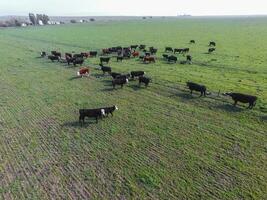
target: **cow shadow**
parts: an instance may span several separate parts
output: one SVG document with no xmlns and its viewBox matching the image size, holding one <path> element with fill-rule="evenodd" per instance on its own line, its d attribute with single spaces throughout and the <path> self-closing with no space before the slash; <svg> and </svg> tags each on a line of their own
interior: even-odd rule
<svg viewBox="0 0 267 200">
<path fill-rule="evenodd" d="M 183 93 L 175 93 L 169 96 L 172 97 L 178 97 L 185 100 L 192 100 L 197 98 L 200 96 L 196 96 L 189 94 L 191 93 L 185 93 L 187 92 Z"/>
<path fill-rule="evenodd" d="M 267 122 L 267 115 L 263 116 L 262 116 L 259 118 L 263 121 Z"/>
<path fill-rule="evenodd" d="M 132 90 L 137 91 L 141 89 L 144 89 L 144 87 L 140 87 L 139 85 L 130 85 L 127 87 L 134 89 Z"/>
<path fill-rule="evenodd" d="M 230 104 L 221 104 L 216 106 L 215 107 L 215 108 L 229 112 L 243 112 L 244 110 L 244 108 L 236 107 Z"/>
<path fill-rule="evenodd" d="M 75 76 L 68 79 L 70 81 L 82 78 L 78 76 Z"/>
<path fill-rule="evenodd" d="M 106 92 L 110 92 L 116 90 L 118 88 L 113 89 L 113 87 L 108 87 L 103 89 L 102 89 L 99 91 Z"/>
<path fill-rule="evenodd" d="M 104 74 L 100 73 L 102 74 L 92 74 L 93 77 L 98 78 L 108 77 L 109 76 Z"/>
<path fill-rule="evenodd" d="M 85 121 L 81 126 L 81 123 L 77 120 L 78 121 L 65 122 L 63 125 L 62 123 L 62 127 L 66 127 L 79 128 L 86 128 L 93 124 L 97 124 L 95 120 L 91 119 L 93 120 L 85 120 Z"/>
</svg>

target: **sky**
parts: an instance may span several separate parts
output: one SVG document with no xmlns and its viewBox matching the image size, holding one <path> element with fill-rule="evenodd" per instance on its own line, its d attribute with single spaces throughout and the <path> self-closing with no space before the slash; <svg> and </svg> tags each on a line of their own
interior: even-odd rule
<svg viewBox="0 0 267 200">
<path fill-rule="evenodd" d="M 53 16 L 120 16 L 176 16 L 179 14 L 188 14 L 196 16 L 219 15 L 267 15 L 267 0 L 0 0 L 0 16 L 7 15 L 28 15 L 29 12 L 38 13 L 44 13 Z"/>
</svg>

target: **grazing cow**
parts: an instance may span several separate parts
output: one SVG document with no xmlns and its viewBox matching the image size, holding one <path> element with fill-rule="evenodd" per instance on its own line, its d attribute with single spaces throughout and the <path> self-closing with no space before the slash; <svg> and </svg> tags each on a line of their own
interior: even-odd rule
<svg viewBox="0 0 267 200">
<path fill-rule="evenodd" d="M 191 45 L 192 44 L 195 44 L 195 40 L 190 40 Z"/>
<path fill-rule="evenodd" d="M 212 53 L 213 52 L 217 49 L 214 48 L 209 48 L 208 51 L 208 53 Z"/>
<path fill-rule="evenodd" d="M 158 50 L 157 49 L 153 47 L 149 47 L 149 51 L 152 55 L 156 54 Z"/>
<path fill-rule="evenodd" d="M 80 116 L 79 117 L 79 122 L 81 123 L 81 127 L 82 126 L 85 120 L 85 117 L 91 118 L 95 118 L 96 119 L 96 123 L 98 123 L 98 118 L 103 118 L 101 117 L 105 116 L 105 110 L 103 109 L 80 109 L 79 112 Z"/>
<path fill-rule="evenodd" d="M 101 63 L 100 65 L 101 69 L 103 73 L 103 74 L 108 73 L 110 74 L 112 70 L 111 67 L 105 66 L 104 67 Z"/>
<path fill-rule="evenodd" d="M 141 44 L 140 46 L 139 44 L 139 49 L 142 50 L 144 50 L 146 47 L 146 45 Z"/>
<path fill-rule="evenodd" d="M 110 50 L 108 49 L 102 49 L 102 51 L 103 55 L 110 54 Z"/>
<path fill-rule="evenodd" d="M 83 57 L 88 58 L 90 54 L 86 52 L 82 52 L 81 54 Z"/>
<path fill-rule="evenodd" d="M 117 62 L 121 61 L 122 62 L 124 58 L 123 56 L 117 56 Z"/>
<path fill-rule="evenodd" d="M 46 52 L 42 51 L 44 52 L 41 52 L 41 57 L 46 57 L 47 53 L 46 55 Z"/>
<path fill-rule="evenodd" d="M 59 56 L 49 55 L 48 58 L 49 59 L 53 62 L 56 60 L 59 62 L 60 58 Z"/>
<path fill-rule="evenodd" d="M 249 103 L 248 109 L 251 109 L 256 105 L 257 97 L 255 96 L 245 94 L 237 93 L 225 93 L 225 95 L 227 95 L 231 97 L 232 97 L 232 98 L 234 101 L 234 106 L 236 106 L 238 102 L 245 103 Z"/>
<path fill-rule="evenodd" d="M 139 52 L 134 51 L 132 54 L 132 55 L 134 58 L 139 56 Z"/>
<path fill-rule="evenodd" d="M 175 48 L 174 51 L 174 55 L 176 53 L 181 54 L 183 51 L 183 49 L 181 49 Z"/>
<path fill-rule="evenodd" d="M 90 57 L 96 57 L 97 55 L 97 51 L 90 51 L 89 53 Z"/>
<path fill-rule="evenodd" d="M 67 56 L 66 55 L 66 60 L 69 66 L 71 64 L 69 63 L 73 63 L 75 59 L 75 58 Z"/>
<path fill-rule="evenodd" d="M 209 46 L 216 46 L 216 43 L 213 41 L 212 40 L 209 44 Z"/>
<path fill-rule="evenodd" d="M 105 107 L 100 109 L 104 109 L 106 117 L 107 116 L 110 114 L 113 116 L 113 112 L 116 110 L 118 110 L 118 108 L 116 105 L 111 107 Z"/>
<path fill-rule="evenodd" d="M 184 48 L 183 51 L 184 54 L 188 53 L 190 49 L 188 48 Z"/>
<path fill-rule="evenodd" d="M 106 63 L 108 64 L 110 60 L 110 57 L 100 57 L 100 62 L 101 64 Z"/>
<path fill-rule="evenodd" d="M 83 54 L 79 53 L 81 54 L 75 54 L 74 53 L 73 58 L 83 58 L 84 57 Z"/>
<path fill-rule="evenodd" d="M 72 58 L 73 57 L 71 53 L 65 53 L 65 58 L 70 57 L 68 58 Z"/>
<path fill-rule="evenodd" d="M 78 64 L 82 65 L 84 63 L 84 59 L 79 57 L 77 59 L 76 57 L 73 61 L 73 65 L 76 66 Z"/>
<path fill-rule="evenodd" d="M 165 52 L 173 52 L 173 48 L 171 47 L 165 47 Z"/>
<path fill-rule="evenodd" d="M 176 56 L 171 55 L 170 57 L 169 55 L 167 59 L 169 63 L 173 62 L 176 63 L 177 61 L 178 60 Z"/>
<path fill-rule="evenodd" d="M 129 74 L 124 74 L 116 76 L 117 79 L 129 79 L 131 75 Z"/>
<path fill-rule="evenodd" d="M 144 63 L 151 63 L 151 62 L 155 63 L 155 57 L 145 56 L 143 60 Z"/>
<path fill-rule="evenodd" d="M 203 93 L 205 97 L 206 95 L 206 87 L 204 85 L 200 85 L 196 83 L 191 82 L 187 82 L 187 86 L 188 86 L 191 92 L 192 95 L 193 91 L 196 91 L 201 92 L 200 98 L 202 95 L 203 97 Z"/>
<path fill-rule="evenodd" d="M 132 45 L 130 46 L 131 50 L 133 50 L 137 49 L 138 45 Z"/>
<path fill-rule="evenodd" d="M 84 67 L 86 68 L 82 68 L 77 72 L 77 76 L 81 76 L 81 77 L 85 76 L 89 76 L 90 72 L 89 68 Z"/>
<path fill-rule="evenodd" d="M 133 78 L 143 76 L 145 75 L 145 72 L 143 71 L 132 71 L 131 73 L 130 71 L 131 78 L 135 79 Z"/>
<path fill-rule="evenodd" d="M 119 76 L 121 76 L 121 73 L 111 72 L 110 74 L 112 77 L 114 79 Z"/>
<path fill-rule="evenodd" d="M 169 56 L 168 54 L 164 54 L 162 55 L 164 60 L 165 58 L 166 60 L 170 57 Z"/>
<path fill-rule="evenodd" d="M 125 79 L 121 79 L 117 78 L 112 80 L 112 85 L 115 90 L 115 86 L 118 85 L 120 85 L 122 89 L 123 87 L 123 85 L 128 83 L 128 79 L 127 78 Z"/>
<path fill-rule="evenodd" d="M 151 53 L 149 52 L 145 52 L 145 56 L 149 57 L 150 55 L 151 57 Z"/>
<path fill-rule="evenodd" d="M 52 55 L 57 56 L 61 58 L 61 53 L 56 51 L 51 51 L 51 53 Z"/>
<path fill-rule="evenodd" d="M 141 86 L 141 83 L 144 83 L 146 87 L 147 87 L 151 80 L 151 79 L 148 78 L 143 76 L 140 76 L 139 79 L 139 86 Z"/>
</svg>

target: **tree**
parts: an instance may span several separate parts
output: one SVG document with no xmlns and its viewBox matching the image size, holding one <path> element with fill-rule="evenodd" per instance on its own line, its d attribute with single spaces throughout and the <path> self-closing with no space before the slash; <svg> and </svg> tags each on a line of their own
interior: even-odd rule
<svg viewBox="0 0 267 200">
<path fill-rule="evenodd" d="M 45 26 L 46 25 L 48 24 L 48 21 L 50 21 L 49 16 L 44 14 L 42 16 L 42 20 Z"/>
<path fill-rule="evenodd" d="M 29 13 L 29 19 L 33 25 L 37 25 L 37 21 L 38 22 L 36 17 L 33 13 Z"/>
</svg>

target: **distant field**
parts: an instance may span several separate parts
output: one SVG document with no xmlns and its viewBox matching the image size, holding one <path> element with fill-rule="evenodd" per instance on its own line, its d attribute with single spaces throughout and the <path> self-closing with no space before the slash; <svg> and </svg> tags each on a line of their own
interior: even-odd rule
<svg viewBox="0 0 267 200">
<path fill-rule="evenodd" d="M 103 22 L 57 26 L 0 29 L 0 175 L 0 194 L 3 199 L 47 199 L 51 198 L 102 199 L 266 199 L 267 177 L 266 169 L 267 119 L 267 33 L 266 18 L 187 18 L 183 19 L 157 19 Z M 137 81 L 132 81 L 123 89 L 112 90 L 110 77 L 101 75 L 101 71 L 96 68 L 100 58 L 88 59 L 85 65 L 92 68 L 91 78 L 73 79 L 79 67 L 68 67 L 64 64 L 51 62 L 46 59 L 37 58 L 40 51 L 58 50 L 62 52 L 98 50 L 102 48 L 121 45 L 126 47 L 132 44 L 145 44 L 159 49 L 156 64 L 142 64 L 137 58 L 117 63 L 113 57 L 110 65 L 115 72 L 128 72 L 132 70 L 145 70 L 154 82 L 147 88 L 139 88 Z M 78 109 L 99 107 L 117 104 L 119 108 L 113 116 L 100 121 L 97 125 L 93 121 L 80 128 L 78 121 Z M 189 47 L 193 60 L 193 65 L 167 64 L 161 56 L 166 46 L 178 48 Z M 217 95 L 218 91 L 222 92 L 233 91 L 256 95 L 259 99 L 254 110 L 247 110 L 243 105 L 233 109 L 231 99 Z M 198 94 L 191 96 L 185 86 L 187 80 L 205 84 L 212 95 L 205 98 L 198 98 Z M 217 43 L 216 52 L 207 55 L 208 43 L 213 40 Z M 188 44 L 191 39 L 197 40 L 195 45 Z M 179 60 L 184 60 L 184 56 L 179 56 Z"/>
</svg>

